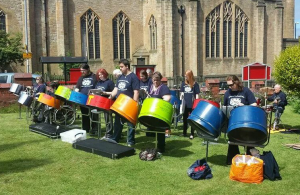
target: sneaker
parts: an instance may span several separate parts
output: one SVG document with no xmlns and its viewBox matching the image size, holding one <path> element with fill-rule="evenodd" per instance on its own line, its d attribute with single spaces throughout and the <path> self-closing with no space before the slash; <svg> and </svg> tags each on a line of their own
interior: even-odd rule
<svg viewBox="0 0 300 195">
<path fill-rule="evenodd" d="M 134 144 L 128 143 L 127 146 L 129 147 L 133 147 Z"/>
<path fill-rule="evenodd" d="M 189 135 L 191 136 L 188 138 L 192 140 L 194 137 L 193 135 Z"/>
</svg>

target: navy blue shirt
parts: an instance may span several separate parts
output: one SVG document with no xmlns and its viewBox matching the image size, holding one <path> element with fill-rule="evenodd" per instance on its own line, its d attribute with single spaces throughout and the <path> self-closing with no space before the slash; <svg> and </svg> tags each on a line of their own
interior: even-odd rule
<svg viewBox="0 0 300 195">
<path fill-rule="evenodd" d="M 230 89 L 229 89 L 225 92 L 224 99 L 224 106 L 237 106 L 240 104 L 238 103 L 243 103 L 245 105 L 249 105 L 257 102 L 252 92 L 247 87 L 243 87 L 243 90 L 241 91 L 233 91 Z"/>
<path fill-rule="evenodd" d="M 280 91 L 279 93 L 275 93 L 270 97 L 267 98 L 268 101 L 274 101 L 276 99 L 280 100 L 278 104 L 279 107 L 280 105 L 284 110 L 285 108 L 285 107 L 287 104 L 286 94 L 284 92 Z M 277 106 L 275 103 L 274 102 L 274 106 Z"/>
<path fill-rule="evenodd" d="M 148 92 L 151 97 L 160 98 L 161 100 L 163 96 L 166 95 L 170 95 L 170 91 L 167 85 L 163 84 L 160 86 L 158 88 L 155 92 L 153 89 L 154 85 L 153 84 L 148 88 Z"/>
<path fill-rule="evenodd" d="M 124 94 L 132 98 L 133 98 L 134 92 L 134 90 L 139 90 L 139 80 L 137 76 L 132 71 L 130 74 L 125 76 L 125 75 L 122 74 L 118 79 L 116 85 L 117 89 L 118 87 L 117 98 L 120 94 Z"/>
<path fill-rule="evenodd" d="M 43 82 L 43 84 L 38 84 L 40 85 L 36 84 L 34 86 L 34 90 L 33 88 L 34 92 L 34 97 L 38 97 L 37 93 L 45 93 L 46 91 L 46 86 Z"/>
<path fill-rule="evenodd" d="M 78 80 L 76 85 L 76 89 L 77 87 L 81 93 L 88 95 L 90 89 L 94 89 L 95 87 L 96 81 L 97 83 L 96 75 L 92 73 L 90 75 L 83 77 L 82 75 Z"/>
<path fill-rule="evenodd" d="M 153 83 L 152 84 L 152 79 L 150 79 L 148 78 L 144 83 L 141 79 L 140 82 L 140 89 L 145 91 L 146 92 L 148 91 L 148 87 L 149 89 Z M 143 98 L 140 94 L 140 97 L 143 101 L 146 97 L 146 93 L 144 93 L 143 93 Z"/>
<path fill-rule="evenodd" d="M 105 81 L 101 80 L 98 81 L 95 87 L 95 89 L 100 89 L 100 90 L 105 92 L 109 92 L 113 91 L 113 90 L 115 86 L 113 82 L 112 80 L 111 82 L 111 80 L 107 78 Z M 105 97 L 109 97 L 109 95 L 102 95 Z"/>
<path fill-rule="evenodd" d="M 184 83 L 186 82 L 182 82 L 182 83 L 181 87 L 180 92 L 183 92 L 184 94 L 184 98 L 186 107 L 188 108 L 192 108 L 194 99 L 196 98 L 196 94 L 199 94 L 200 92 L 199 84 L 196 81 L 191 89 L 190 85 L 186 84 Z"/>
</svg>

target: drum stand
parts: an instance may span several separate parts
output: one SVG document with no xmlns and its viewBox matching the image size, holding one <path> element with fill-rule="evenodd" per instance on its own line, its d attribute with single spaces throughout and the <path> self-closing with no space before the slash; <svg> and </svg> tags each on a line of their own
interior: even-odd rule
<svg viewBox="0 0 300 195">
<path fill-rule="evenodd" d="M 202 134 L 199 134 L 197 133 L 198 137 L 204 138 L 203 139 L 205 144 L 206 141 L 206 162 L 208 162 L 208 150 L 209 142 L 217 142 L 219 138 L 220 137 L 215 138 L 209 137 Z M 197 132 L 199 131 L 195 131 Z"/>
<path fill-rule="evenodd" d="M 104 111 L 96 109 L 94 109 L 90 111 L 91 115 L 90 116 L 90 122 L 91 120 L 90 127 L 91 131 L 92 129 L 92 125 L 93 121 L 95 123 L 97 123 L 97 131 L 98 139 L 100 139 L 101 135 L 101 115 L 102 113 L 104 117 L 105 117 L 104 113 L 105 115 Z M 94 113 L 96 115 L 98 115 L 98 120 L 93 120 Z M 105 125 L 111 124 L 109 123 Z"/>
<path fill-rule="evenodd" d="M 172 124 L 174 128 L 174 130 L 177 130 L 178 124 L 178 120 L 177 122 L 178 118 L 183 114 L 178 114 L 177 116 L 176 102 L 173 106 L 173 113 L 172 117 L 173 123 Z"/>
<path fill-rule="evenodd" d="M 151 131 L 147 129 L 142 129 L 140 125 L 140 123 L 138 123 L 137 126 L 139 125 L 139 129 L 144 132 L 147 133 L 147 132 L 150 133 L 155 133 L 155 149 L 157 149 L 158 141 L 158 135 L 157 137 L 158 133 L 162 133 L 165 134 L 165 131 L 161 132 L 155 131 Z"/>
</svg>

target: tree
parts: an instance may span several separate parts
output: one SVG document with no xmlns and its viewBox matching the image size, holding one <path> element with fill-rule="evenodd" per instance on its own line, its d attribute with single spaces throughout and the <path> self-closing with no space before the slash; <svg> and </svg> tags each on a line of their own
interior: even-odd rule
<svg viewBox="0 0 300 195">
<path fill-rule="evenodd" d="M 290 47 L 281 52 L 279 56 L 276 59 L 274 63 L 275 70 L 274 72 L 274 76 L 277 83 L 281 84 L 281 85 L 289 94 L 294 95 L 298 97 L 300 97 L 300 45 Z"/>
<path fill-rule="evenodd" d="M 80 64 L 78 63 L 67 63 L 66 65 L 66 69 L 67 75 L 68 75 L 71 68 L 79 68 L 80 66 Z M 64 64 L 62 63 L 60 64 L 59 65 L 60 68 L 63 72 L 64 74 Z M 72 55 L 73 54 L 69 51 L 67 51 L 66 54 L 67 57 L 71 57 Z"/>
<path fill-rule="evenodd" d="M 12 36 L 8 34 L 4 31 L 0 30 L 0 66 L 1 72 L 3 72 L 13 63 L 22 63 L 23 61 L 23 55 L 22 57 L 23 49 L 21 43 L 22 37 L 23 36 L 19 33 L 14 36 Z"/>
</svg>

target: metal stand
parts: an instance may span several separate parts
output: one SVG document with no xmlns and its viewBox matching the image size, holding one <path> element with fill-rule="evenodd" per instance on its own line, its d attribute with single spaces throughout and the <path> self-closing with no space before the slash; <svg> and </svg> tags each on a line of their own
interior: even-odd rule
<svg viewBox="0 0 300 195">
<path fill-rule="evenodd" d="M 98 139 L 100 139 L 101 135 L 101 114 L 102 112 L 104 116 L 104 111 L 99 110 L 95 109 L 93 109 L 92 111 L 91 109 L 90 122 L 91 120 L 90 127 L 92 130 L 92 125 L 93 121 L 95 123 L 97 123 L 97 129 Z M 93 120 L 93 118 L 94 114 L 98 115 L 98 120 Z M 107 123 L 106 125 L 108 125 Z"/>
<path fill-rule="evenodd" d="M 23 105 L 19 104 L 19 118 L 17 119 L 22 119 L 21 114 L 21 106 Z"/>
</svg>

